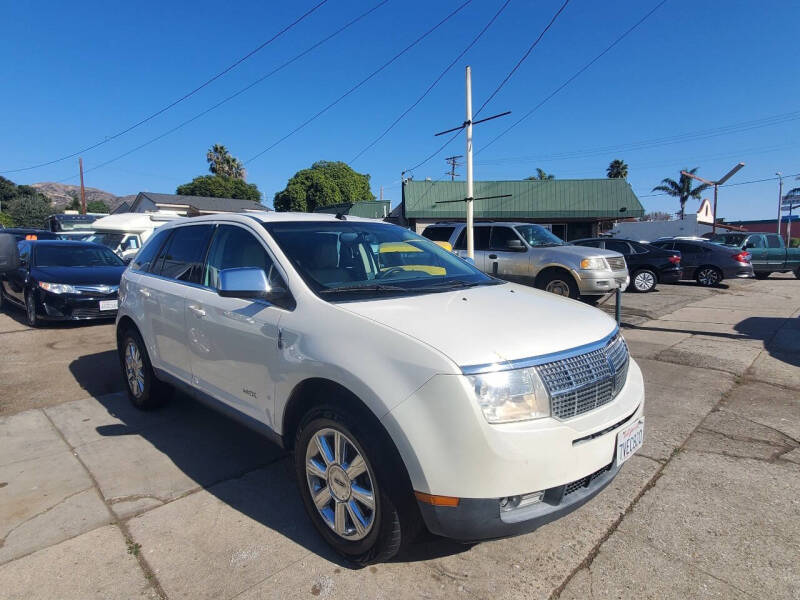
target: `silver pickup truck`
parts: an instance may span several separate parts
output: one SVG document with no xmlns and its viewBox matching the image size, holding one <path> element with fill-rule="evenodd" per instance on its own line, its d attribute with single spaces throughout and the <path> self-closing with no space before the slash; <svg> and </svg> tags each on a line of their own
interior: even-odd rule
<svg viewBox="0 0 800 600">
<path fill-rule="evenodd" d="M 623 290 L 628 286 L 629 276 L 624 257 L 616 252 L 594 248 L 568 245 L 544 227 L 535 224 L 516 222 L 475 222 L 474 256 L 475 265 L 483 271 L 502 279 L 529 285 L 570 298 L 602 296 L 620 286 Z M 422 232 L 423 236 L 434 241 L 449 242 L 458 256 L 466 257 L 466 227 L 464 223 L 441 222 L 429 226 Z"/>
</svg>

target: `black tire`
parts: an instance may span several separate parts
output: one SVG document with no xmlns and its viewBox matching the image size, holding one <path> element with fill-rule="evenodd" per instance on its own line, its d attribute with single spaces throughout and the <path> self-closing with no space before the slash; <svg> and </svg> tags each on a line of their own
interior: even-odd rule
<svg viewBox="0 0 800 600">
<path fill-rule="evenodd" d="M 648 268 L 642 268 L 637 270 L 632 274 L 629 289 L 639 293 L 647 293 L 651 292 L 655 289 L 658 282 L 658 276 L 654 271 Z"/>
<path fill-rule="evenodd" d="M 156 378 L 143 341 L 139 333 L 134 329 L 126 329 L 119 339 L 118 352 L 122 374 L 128 398 L 134 406 L 142 410 L 149 410 L 159 407 L 165 403 L 172 391 L 170 387 Z M 135 353 L 130 356 L 131 361 L 130 368 L 135 371 L 136 364 L 140 364 L 141 380 L 135 377 L 136 373 L 128 370 L 128 358 L 125 354 L 131 352 L 131 348 L 135 348 Z M 139 359 L 138 363 L 135 358 L 137 352 Z M 135 379 L 136 386 L 131 378 Z"/>
<path fill-rule="evenodd" d="M 558 270 L 554 270 L 541 275 L 536 281 L 535 287 L 567 298 L 578 299 L 579 295 L 579 289 L 573 277 L 565 271 Z"/>
<path fill-rule="evenodd" d="M 36 312 L 35 299 L 32 291 L 25 294 L 25 304 L 26 320 L 29 327 L 34 328 L 38 327 L 40 324 L 40 320 Z"/>
<path fill-rule="evenodd" d="M 706 265 L 707 266 L 702 266 L 697 269 L 695 275 L 696 282 L 701 286 L 706 287 L 716 287 L 723 279 L 723 274 L 717 267 Z"/>
<path fill-rule="evenodd" d="M 6 300 L 5 302 L 2 281 L 0 281 L 0 311 L 4 309 Z"/>
<path fill-rule="evenodd" d="M 755 272 L 755 278 L 760 280 L 764 280 L 768 279 L 771 274 L 771 272 Z"/>
<path fill-rule="evenodd" d="M 800 279 L 800 266 L 795 269 L 794 274 L 797 279 Z"/>
<path fill-rule="evenodd" d="M 369 420 L 352 416 L 338 407 L 322 406 L 312 410 L 302 419 L 296 435 L 294 449 L 294 465 L 299 490 L 307 513 L 321 537 L 342 556 L 360 566 L 389 560 L 416 537 L 421 527 L 421 520 L 407 476 L 397 476 L 405 470 L 395 449 L 368 425 Z M 346 485 L 338 490 L 345 500 L 337 500 L 335 483 L 342 484 L 333 477 L 338 462 L 320 463 L 321 450 L 316 457 L 307 458 L 307 452 L 317 452 L 315 437 L 319 433 L 327 440 L 332 431 L 343 435 L 347 443 L 337 475 L 347 475 L 354 462 L 353 457 L 360 453 L 366 466 L 365 472 L 352 479 L 345 477 Z M 363 490 L 371 487 L 374 508 L 371 512 L 366 505 L 356 504 L 359 513 L 368 523 L 368 529 L 362 533 L 356 531 L 354 515 L 347 508 L 355 499 L 352 490 L 355 484 Z M 329 517 L 336 513 L 336 504 L 341 505 L 344 535 L 340 535 L 323 516 L 322 511 L 326 511 Z M 318 509 L 312 497 L 312 485 L 317 485 L 317 492 L 327 493 L 326 505 Z M 327 480 L 309 473 L 306 467 L 307 463 L 315 460 L 324 470 Z"/>
</svg>

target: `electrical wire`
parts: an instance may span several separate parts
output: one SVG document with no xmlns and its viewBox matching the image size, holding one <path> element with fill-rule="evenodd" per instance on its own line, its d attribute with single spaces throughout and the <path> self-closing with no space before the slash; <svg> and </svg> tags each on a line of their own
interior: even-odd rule
<svg viewBox="0 0 800 600">
<path fill-rule="evenodd" d="M 472 2 L 472 0 L 467 0 L 459 6 L 426 32 L 417 38 L 410 44 L 370 74 L 304 122 L 256 154 L 244 161 L 244 164 L 248 164 L 274 148 L 278 145 L 304 128 L 323 114 L 361 87 L 378 74 L 384 70 L 407 52 L 417 45 Z"/>
<path fill-rule="evenodd" d="M 781 177 L 774 176 L 761 179 L 751 180 L 742 182 L 728 183 L 718 186 L 720 188 L 731 187 L 771 181 L 778 181 Z M 665 191 L 660 193 L 647 194 L 636 196 L 639 198 L 644 198 L 668 195 Z M 800 172 L 795 174 L 785 175 L 783 177 L 784 179 L 793 177 L 800 176 Z"/>
<path fill-rule="evenodd" d="M 26 167 L 0 171 L 0 173 L 13 173 L 31 170 L 58 163 L 94 149 L 126 134 L 167 111 L 195 94 L 236 67 L 293 28 L 327 2 L 329 0 L 320 0 L 319 2 L 267 40 L 192 90 L 186 93 L 176 100 L 165 106 L 134 124 L 103 139 L 93 144 L 74 152 L 52 160 Z"/>
<path fill-rule="evenodd" d="M 351 164 L 366 152 L 373 147 L 384 137 L 412 110 L 430 93 L 441 80 L 452 68 L 477 42 L 490 27 L 511 2 L 511 0 L 506 1 L 477 35 L 472 40 L 438 76 L 419 97 L 407 108 L 376 138 L 354 156 L 349 162 Z"/>
</svg>

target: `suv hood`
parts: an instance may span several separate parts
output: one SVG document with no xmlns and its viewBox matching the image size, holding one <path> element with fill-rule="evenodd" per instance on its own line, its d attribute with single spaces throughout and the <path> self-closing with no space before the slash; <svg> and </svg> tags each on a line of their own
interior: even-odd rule
<svg viewBox="0 0 800 600">
<path fill-rule="evenodd" d="M 407 334 L 442 352 L 459 366 L 493 363 L 548 354 L 598 341 L 616 330 L 616 322 L 603 312 L 579 302 L 521 285 L 506 283 L 416 296 L 355 302 L 339 303 L 339 307 Z"/>
<path fill-rule="evenodd" d="M 609 257 L 613 256 L 617 257 L 622 256 L 619 252 L 592 247 L 571 245 L 565 245 L 563 246 L 554 246 L 542 248 L 534 248 L 534 250 L 547 250 L 564 253 L 564 254 L 576 257 L 579 259 L 590 257 Z"/>
</svg>

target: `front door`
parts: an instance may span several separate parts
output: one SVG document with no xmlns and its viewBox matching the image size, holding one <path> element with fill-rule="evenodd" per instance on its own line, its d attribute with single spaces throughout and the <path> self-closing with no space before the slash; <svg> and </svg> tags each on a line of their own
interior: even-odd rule
<svg viewBox="0 0 800 600">
<path fill-rule="evenodd" d="M 24 304 L 25 300 L 24 295 L 31 259 L 31 244 L 28 242 L 18 242 L 19 258 L 19 264 L 17 268 L 7 273 L 4 277 L 4 281 L 0 282 L 3 287 L 4 293 L 18 302 Z"/>
<path fill-rule="evenodd" d="M 248 415 L 273 427 L 275 372 L 279 355 L 279 323 L 284 310 L 261 300 L 220 297 L 217 292 L 219 271 L 230 268 L 253 267 L 264 269 L 271 284 L 286 286 L 264 245 L 248 227 L 230 224 L 220 224 L 217 229 L 210 246 L 201 286 L 192 290 L 186 306 L 186 318 L 193 378 L 193 383 L 206 393 Z"/>
<path fill-rule="evenodd" d="M 752 255 L 751 262 L 755 271 L 764 271 L 768 270 L 768 259 L 766 246 L 764 240 L 764 236 L 760 234 L 752 235 L 747 239 L 744 248 Z"/>
<path fill-rule="evenodd" d="M 529 258 L 527 254 L 527 247 L 511 226 L 493 226 L 491 230 L 489 250 L 486 254 L 486 272 L 490 274 L 505 280 L 525 283 L 531 277 L 530 273 L 531 269 Z M 517 240 L 523 243 L 525 251 L 513 251 L 508 248 L 509 240 Z"/>
</svg>

